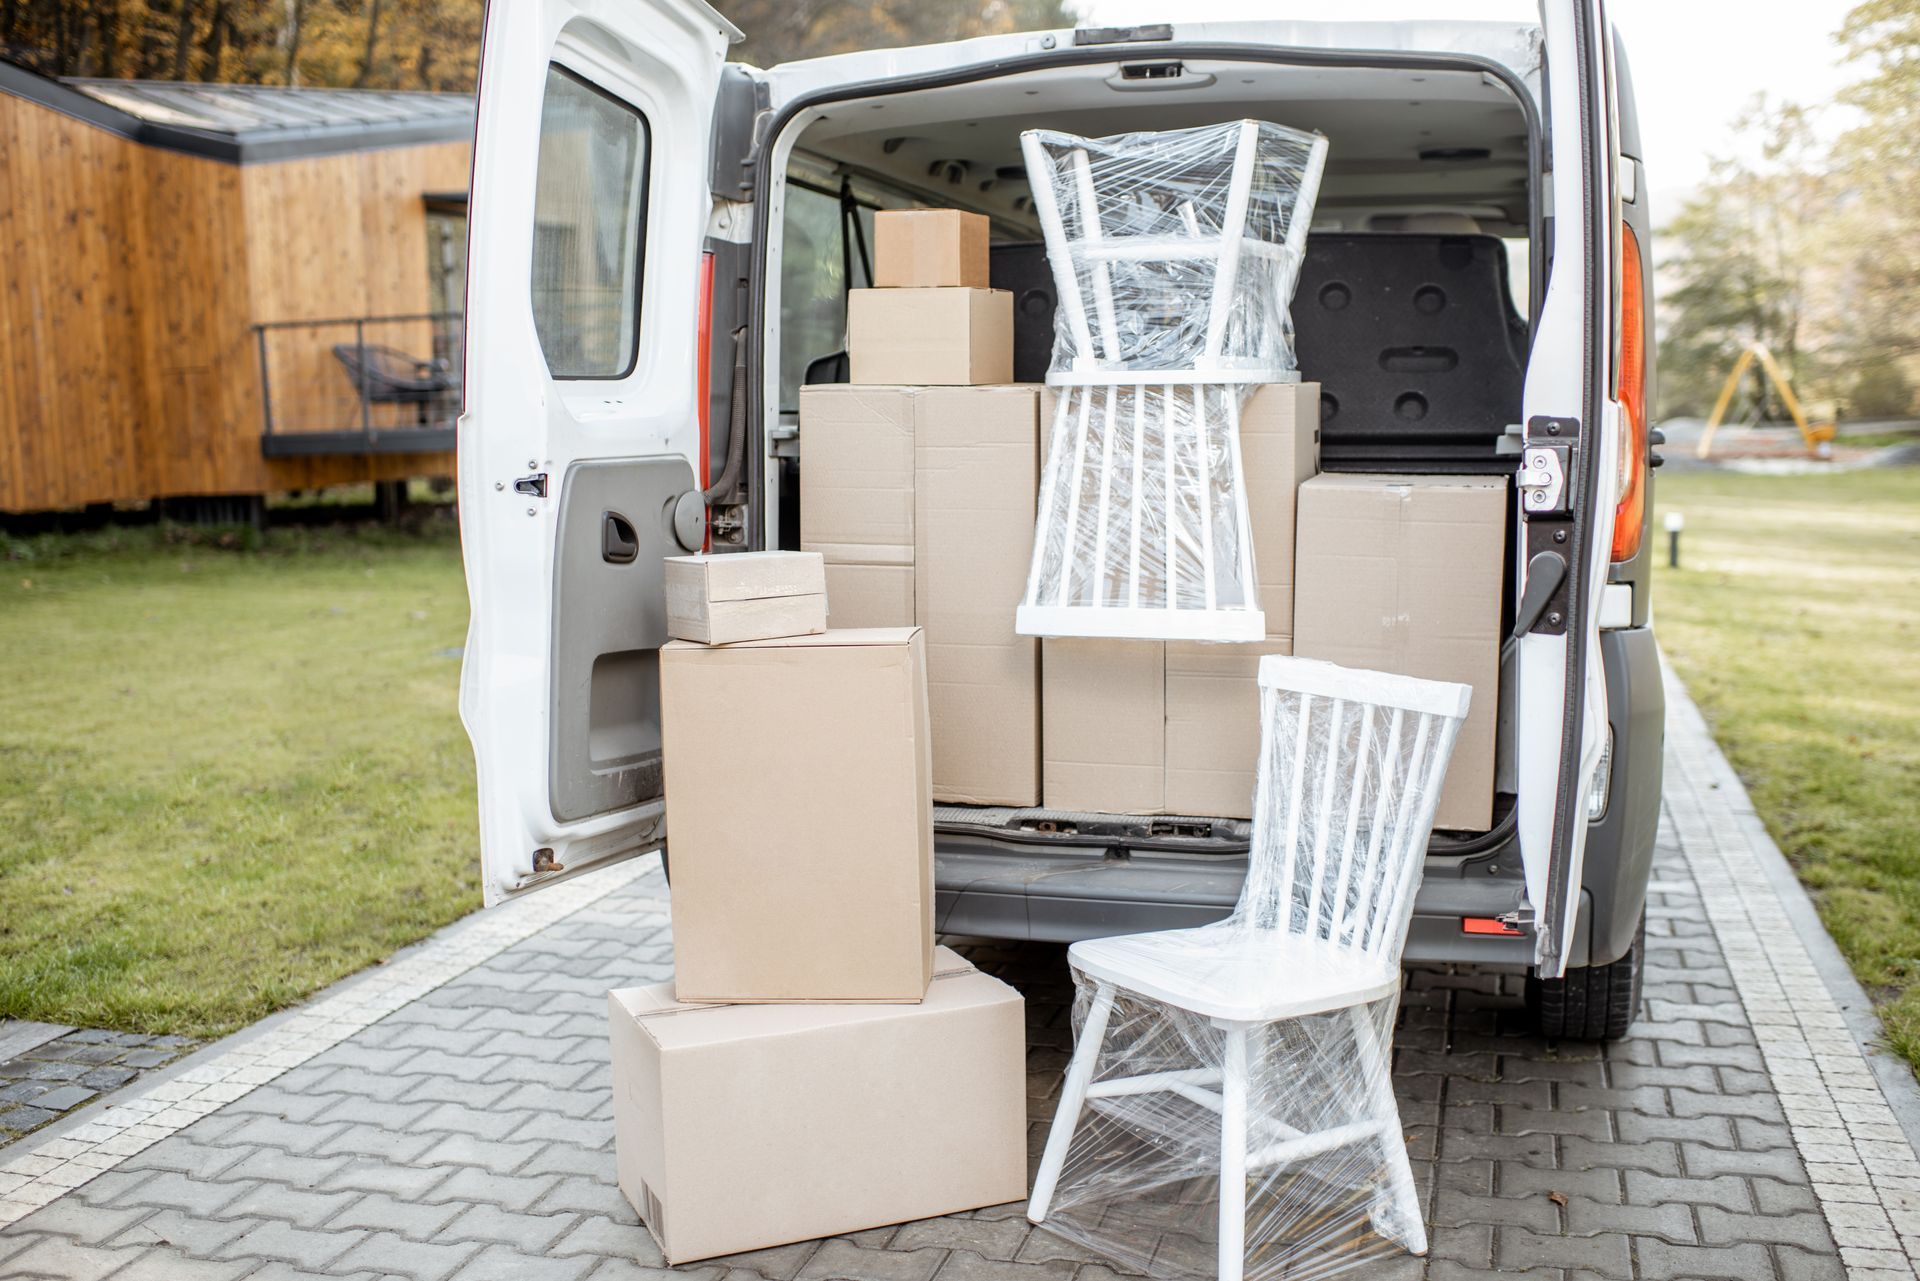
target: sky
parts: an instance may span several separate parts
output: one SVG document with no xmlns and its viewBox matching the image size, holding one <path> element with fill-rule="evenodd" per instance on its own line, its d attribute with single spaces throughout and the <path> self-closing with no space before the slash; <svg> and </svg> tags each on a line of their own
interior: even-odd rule
<svg viewBox="0 0 1920 1281">
<path fill-rule="evenodd" d="M 1732 150 L 1731 123 L 1756 92 L 1807 104 L 1826 100 L 1849 79 L 1832 39 L 1854 0 L 1797 0 L 1760 5 L 1751 0 L 1608 0 L 1607 9 L 1624 42 L 1633 76 L 1654 217 L 1663 221 L 1682 195 L 1706 177 L 1711 157 Z M 1353 20 L 1393 20 L 1417 17 L 1455 17 L 1537 21 L 1534 0 L 1176 0 L 1081 0 L 1081 25 L 1121 25 L 1158 21 L 1249 20 L 1275 16 Z"/>
</svg>

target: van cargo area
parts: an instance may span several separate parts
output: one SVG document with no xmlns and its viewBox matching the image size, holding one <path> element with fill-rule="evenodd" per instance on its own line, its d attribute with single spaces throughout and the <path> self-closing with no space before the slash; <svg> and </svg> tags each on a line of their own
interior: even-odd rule
<svg viewBox="0 0 1920 1281">
<path fill-rule="evenodd" d="M 800 387 L 847 382 L 847 294 L 873 283 L 874 212 L 919 207 L 972 210 L 991 219 L 990 284 L 1012 294 L 1015 382 L 1044 382 L 1054 342 L 1054 284 L 1022 162 L 1020 132 L 1041 127 L 1098 137 L 1254 118 L 1321 132 L 1329 139 L 1327 166 L 1292 312 L 1301 379 L 1318 385 L 1318 469 L 1331 472 L 1510 477 L 1516 464 L 1508 428 L 1520 422 L 1539 206 L 1534 177 L 1540 130 L 1524 89 L 1489 67 L 1306 65 L 1253 59 L 1181 60 L 1062 67 L 953 84 L 904 87 L 822 106 L 800 116 L 773 145 L 785 149 L 785 186 L 773 195 L 778 315 L 778 420 L 769 449 L 777 474 L 779 546 L 802 547 L 802 494 L 838 485 L 847 451 L 838 439 L 818 457 L 834 476 L 813 475 Z M 1248 834 L 1244 814 L 1124 813 L 1064 807 L 942 804 L 935 814 L 944 867 L 979 857 L 982 879 L 1075 877 L 1089 859 L 1153 861 L 1164 880 L 1162 901 L 1189 902 L 1191 921 L 1155 916 L 1146 928 L 1192 923 L 1224 913 L 1237 895 Z M 1428 875 L 1466 875 L 1469 856 L 1490 856 L 1506 839 L 1515 796 L 1507 724 L 1488 714 L 1488 736 L 1499 723 L 1490 819 L 1434 836 Z M 1118 915 L 1050 931 L 1064 938 L 1138 925 Z M 1496 535 L 1505 549 L 1500 584 L 1512 583 L 1511 510 Z M 1499 636 L 1512 621 L 1511 592 L 1496 585 Z M 874 566 L 836 566 L 828 550 L 830 580 Z M 1287 652 L 1290 627 L 1264 650 Z M 1250 460 L 1249 492 L 1257 496 L 1261 479 Z"/>
</svg>

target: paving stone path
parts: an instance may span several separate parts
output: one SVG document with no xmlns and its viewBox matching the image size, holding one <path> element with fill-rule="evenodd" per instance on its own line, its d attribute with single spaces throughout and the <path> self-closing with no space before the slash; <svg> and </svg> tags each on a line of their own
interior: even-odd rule
<svg viewBox="0 0 1920 1281">
<path fill-rule="evenodd" d="M 0 1278 L 505 1277 L 521 1281 L 687 1276 L 713 1281 L 967 1281 L 1112 1281 L 1111 1268 L 1027 1225 L 1019 1204 L 667 1270 L 614 1184 L 603 992 L 670 973 L 667 892 L 652 860 L 589 877 L 465 923 L 282 1021 L 187 1060 L 189 1067 L 13 1148 L 0 1163 Z M 1743 797 L 1678 688 L 1669 744 L 1668 803 L 1649 911 L 1646 1010 L 1631 1039 L 1605 1047 L 1544 1042 L 1523 1031 L 1518 981 L 1428 968 L 1410 974 L 1396 1046 L 1396 1085 L 1433 1242 L 1430 1256 L 1369 1267 L 1367 1277 L 1734 1278 L 1744 1281 L 1911 1276 L 1920 1257 L 1920 1164 L 1840 1008 L 1760 865 Z M 1055 946 L 978 944 L 970 954 L 1028 994 L 1031 1148 L 1037 1155 L 1071 1043 L 1064 952 Z"/>
<path fill-rule="evenodd" d="M 142 1074 L 179 1059 L 194 1047 L 195 1041 L 178 1036 L 153 1036 L 96 1029 L 73 1029 L 0 1021 L 0 1149 L 96 1099 L 103 1092 L 122 1089 L 134 1083 Z M 17 1036 L 23 1048 L 16 1053 L 9 1049 L 10 1036 Z"/>
</svg>

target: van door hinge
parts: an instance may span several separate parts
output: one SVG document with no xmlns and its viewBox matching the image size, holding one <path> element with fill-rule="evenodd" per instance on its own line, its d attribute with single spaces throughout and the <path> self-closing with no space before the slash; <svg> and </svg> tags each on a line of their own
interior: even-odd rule
<svg viewBox="0 0 1920 1281">
<path fill-rule="evenodd" d="M 1526 933 L 1532 932 L 1535 925 L 1535 917 L 1531 908 L 1524 908 L 1500 915 L 1494 918 L 1510 930 Z"/>
<path fill-rule="evenodd" d="M 547 473 L 541 472 L 514 481 L 514 491 L 519 495 L 543 498 L 547 497 L 547 487 L 548 477 Z"/>
</svg>

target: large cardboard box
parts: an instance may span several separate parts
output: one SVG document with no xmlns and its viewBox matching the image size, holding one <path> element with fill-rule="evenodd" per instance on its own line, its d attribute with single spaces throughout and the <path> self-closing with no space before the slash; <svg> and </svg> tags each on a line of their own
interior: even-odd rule
<svg viewBox="0 0 1920 1281">
<path fill-rule="evenodd" d="M 1048 808 L 1146 815 L 1165 813 L 1165 644 L 1150 641 L 1084 638 L 1047 638 L 1042 649 L 1043 729 L 1043 798 Z"/>
<path fill-rule="evenodd" d="M 1255 569 L 1269 641 L 1290 638 L 1294 633 L 1294 573 L 1297 494 L 1300 485 L 1318 472 L 1320 389 L 1319 383 L 1263 384 L 1249 397 L 1242 409 L 1240 436 L 1255 556 Z"/>
<path fill-rule="evenodd" d="M 618 1184 L 672 1264 L 1023 1200 L 1026 1194 L 1026 1091 L 1023 1005 L 1019 993 L 943 948 L 924 1002 L 911 1006 L 691 1005 L 678 1002 L 670 983 L 608 993 Z"/>
<path fill-rule="evenodd" d="M 840 630 L 914 625 L 914 445 L 916 388 L 829 384 L 803 387 L 800 394 L 802 461 L 800 476 L 802 549 L 823 554 L 830 626 Z"/>
<path fill-rule="evenodd" d="M 1168 643 L 1166 647 L 1165 699 L 1166 809 L 1169 814 L 1250 819 L 1260 736 L 1257 668 L 1262 656 L 1290 654 L 1292 646 L 1285 638 L 1247 644 Z"/>
<path fill-rule="evenodd" d="M 1039 461 L 1039 386 L 1003 386 L 926 389 L 917 400 L 915 619 L 926 632 L 933 745 L 934 800 L 963 804 L 1032 806 L 1040 804 L 1040 705 L 1038 640 L 1014 633 L 1015 611 L 1024 593 L 1032 548 Z"/>
<path fill-rule="evenodd" d="M 1012 294 L 1006 291 L 969 288 L 914 288 L 910 289 L 854 289 L 848 299 L 848 341 L 852 384 L 969 385 L 1012 382 Z"/>
<path fill-rule="evenodd" d="M 1329 474 L 1316 477 L 1300 488 L 1294 653 L 1351 666 L 1470 684 L 1473 690 L 1469 716 L 1456 741 L 1434 825 L 1449 829 L 1484 830 L 1491 824 L 1503 573 L 1508 499 L 1506 478 L 1393 475 Z"/>
<path fill-rule="evenodd" d="M 874 215 L 874 286 L 885 288 L 946 287 L 988 288 L 989 282 L 989 220 L 985 215 L 949 209 L 881 210 Z"/>
<path fill-rule="evenodd" d="M 674 640 L 662 649 L 660 674 L 677 995 L 686 1001 L 919 1001 L 931 974 L 933 891 L 929 736 L 923 639 L 917 628 L 832 632 L 714 648 Z"/>
<path fill-rule="evenodd" d="M 663 564 L 669 636 L 678 639 L 714 644 L 823 632 L 827 624 L 826 582 L 822 557 L 813 552 L 767 551 L 716 555 L 702 554 L 667 559 Z"/>
</svg>

